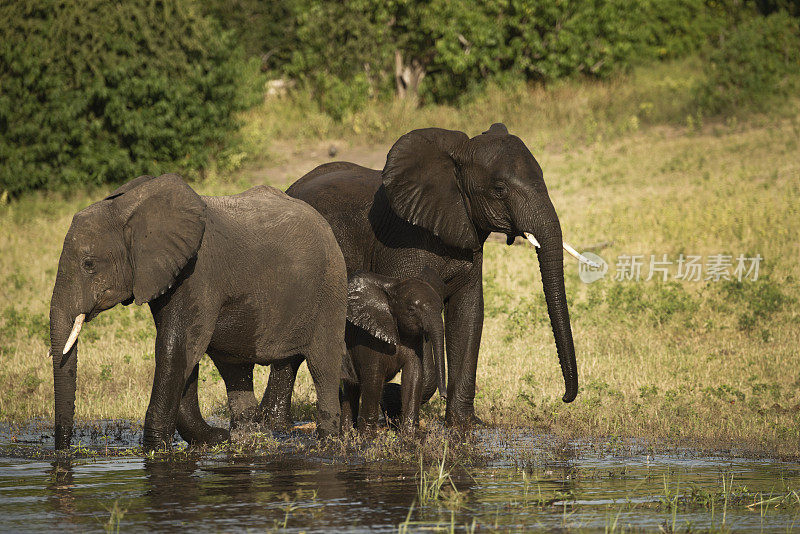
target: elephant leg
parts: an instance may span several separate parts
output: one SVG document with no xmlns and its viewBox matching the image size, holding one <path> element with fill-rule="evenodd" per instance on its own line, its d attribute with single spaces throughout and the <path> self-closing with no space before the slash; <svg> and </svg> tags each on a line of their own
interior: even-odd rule
<svg viewBox="0 0 800 534">
<path fill-rule="evenodd" d="M 291 429 L 294 423 L 291 413 L 291 399 L 297 372 L 303 360 L 303 356 L 296 356 L 270 364 L 271 365 L 267 386 L 260 407 L 261 415 L 270 429 L 277 431 L 287 431 Z"/>
<path fill-rule="evenodd" d="M 418 427 L 419 421 L 419 407 L 421 402 L 422 390 L 422 363 L 416 357 L 408 359 L 402 370 L 401 381 L 402 409 L 402 423 L 401 430 L 405 432 L 412 432 Z"/>
<path fill-rule="evenodd" d="M 393 382 L 384 383 L 380 404 L 380 410 L 385 416 L 387 424 L 396 426 L 402 415 L 402 400 L 401 385 Z"/>
<path fill-rule="evenodd" d="M 384 382 L 384 374 L 380 373 L 378 369 L 370 369 L 362 374 L 361 381 L 361 402 L 357 422 L 358 430 L 362 432 L 368 431 L 373 431 L 377 428 L 380 411 L 380 403 Z"/>
<path fill-rule="evenodd" d="M 215 361 L 218 369 L 226 387 L 229 408 L 231 415 L 231 429 L 257 421 L 259 417 L 258 403 L 254 394 L 253 377 L 254 363 L 230 363 Z"/>
<path fill-rule="evenodd" d="M 354 428 L 354 424 L 358 419 L 358 404 L 361 392 L 359 384 L 343 380 L 340 392 L 341 426 L 341 431 L 349 430 Z"/>
<path fill-rule="evenodd" d="M 340 416 L 339 389 L 341 370 L 341 357 L 334 358 L 324 350 L 317 348 L 308 354 L 306 361 L 315 387 L 317 398 L 317 413 L 316 420 L 318 437 L 323 438 L 337 435 L 340 428 Z"/>
<path fill-rule="evenodd" d="M 179 407 L 186 383 L 186 352 L 185 329 L 181 328 L 172 328 L 167 325 L 162 325 L 159 329 L 157 321 L 157 328 L 155 358 L 156 362 L 153 386 L 144 424 L 143 450 L 148 451 L 154 450 L 159 447 L 170 448 L 172 444 Z"/>
<path fill-rule="evenodd" d="M 194 367 L 185 385 L 178 412 L 177 423 L 178 432 L 185 441 L 191 445 L 201 444 L 212 445 L 218 444 L 229 440 L 230 436 L 229 432 L 225 429 L 211 426 L 205 421 L 199 409 L 198 384 L 199 362 Z"/>
<path fill-rule="evenodd" d="M 448 379 L 446 413 L 446 423 L 451 426 L 469 426 L 482 423 L 475 413 L 474 405 L 476 372 L 483 320 L 483 310 L 484 306 L 480 271 L 478 267 L 477 281 L 469 284 L 450 297 L 446 305 L 445 316 L 446 350 L 448 373 Z"/>
</svg>

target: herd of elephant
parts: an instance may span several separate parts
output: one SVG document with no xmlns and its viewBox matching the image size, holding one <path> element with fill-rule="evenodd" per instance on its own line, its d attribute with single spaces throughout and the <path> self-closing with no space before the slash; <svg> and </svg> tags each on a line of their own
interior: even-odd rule
<svg viewBox="0 0 800 534">
<path fill-rule="evenodd" d="M 546 302 L 565 384 L 564 402 L 571 402 L 579 391 L 576 362 L 564 283 L 562 232 L 539 165 L 527 147 L 502 124 L 493 124 L 489 130 L 472 138 L 461 132 L 434 128 L 415 130 L 401 137 L 393 146 L 381 171 L 341 161 L 320 165 L 283 191 L 262 185 L 233 196 L 200 196 L 177 175 L 140 176 L 75 215 L 63 243 L 50 309 L 50 335 L 55 397 L 55 449 L 69 449 L 74 419 L 77 366 L 77 340 L 83 323 L 120 303 L 149 304 L 156 326 L 154 383 L 144 422 L 143 448 L 147 451 L 171 444 L 175 429 L 190 444 L 216 444 L 230 439 L 229 430 L 210 426 L 199 413 L 198 388 L 199 360 L 208 353 L 226 385 L 232 427 L 252 420 L 279 431 L 292 427 L 291 398 L 298 367 L 306 360 L 317 395 L 317 432 L 321 437 L 335 435 L 345 428 L 371 429 L 378 423 L 383 385 L 401 370 L 402 429 L 414 429 L 418 423 L 419 407 L 438 391 L 446 400 L 446 424 L 466 426 L 479 422 L 474 409 L 476 371 L 483 319 L 483 245 L 491 232 L 505 233 L 510 243 L 520 235 L 536 246 Z M 259 405 L 253 391 L 253 365 L 271 365 L 267 388 Z"/>
</svg>

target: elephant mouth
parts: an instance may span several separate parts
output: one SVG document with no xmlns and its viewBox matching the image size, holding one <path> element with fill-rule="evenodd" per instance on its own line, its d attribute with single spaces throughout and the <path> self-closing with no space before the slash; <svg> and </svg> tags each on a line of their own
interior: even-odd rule
<svg viewBox="0 0 800 534">
<path fill-rule="evenodd" d="M 124 304 L 129 304 L 133 301 L 132 297 L 123 300 L 116 297 L 112 288 L 109 288 L 102 291 L 96 300 L 94 306 L 85 314 L 86 316 L 85 322 L 89 322 L 101 313 L 112 308 L 121 302 Z"/>
<path fill-rule="evenodd" d="M 562 240 L 562 246 L 565 251 L 580 262 L 597 269 L 601 268 L 601 266 L 595 262 L 587 258 L 568 243 Z M 523 232 L 522 235 L 533 247 L 539 249 L 541 245 L 534 235 L 529 232 Z M 507 235 L 507 241 L 509 245 L 513 243 L 515 236 Z"/>
</svg>

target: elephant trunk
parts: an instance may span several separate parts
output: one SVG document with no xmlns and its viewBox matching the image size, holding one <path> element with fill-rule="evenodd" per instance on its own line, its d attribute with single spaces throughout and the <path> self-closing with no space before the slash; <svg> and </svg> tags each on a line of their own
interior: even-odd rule
<svg viewBox="0 0 800 534">
<path fill-rule="evenodd" d="M 77 314 L 72 314 L 56 304 L 55 297 L 50 310 L 50 338 L 51 346 L 50 353 L 52 358 L 53 368 L 55 404 L 55 450 L 61 450 L 69 448 L 72 434 L 74 417 L 76 386 L 77 366 L 77 342 L 73 343 L 70 349 L 64 354 L 64 349 L 73 328 Z"/>
<path fill-rule="evenodd" d="M 561 399 L 565 402 L 571 402 L 575 399 L 578 389 L 578 381 L 576 361 L 564 283 L 562 241 L 560 226 L 556 226 L 554 230 L 542 236 L 541 245 L 537 250 L 548 312 L 565 383 L 565 393 Z"/>
<path fill-rule="evenodd" d="M 426 329 L 430 338 L 432 346 L 434 369 L 437 382 L 437 387 L 441 398 L 446 399 L 447 396 L 445 358 L 444 327 L 440 311 L 435 318 L 431 318 Z"/>
<path fill-rule="evenodd" d="M 422 402 L 427 402 L 438 389 L 441 397 L 446 399 L 446 376 L 443 321 L 442 322 L 441 311 L 435 314 L 431 312 L 425 319 L 424 329 L 425 333 L 423 351 L 423 379 Z"/>
<path fill-rule="evenodd" d="M 534 235 L 537 246 L 536 250 L 539 261 L 543 287 L 549 316 L 565 384 L 565 392 L 562 398 L 563 402 L 572 402 L 578 394 L 578 380 L 576 360 L 564 282 L 563 257 L 563 243 L 560 223 L 554 208 L 549 200 L 538 210 L 525 210 L 532 215 L 521 228 L 525 229 L 524 234 L 530 233 Z"/>
</svg>

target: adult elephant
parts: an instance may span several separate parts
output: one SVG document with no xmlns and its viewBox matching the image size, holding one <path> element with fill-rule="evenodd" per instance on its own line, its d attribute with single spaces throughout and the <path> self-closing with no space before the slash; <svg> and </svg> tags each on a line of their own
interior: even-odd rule
<svg viewBox="0 0 800 534">
<path fill-rule="evenodd" d="M 434 128 L 415 130 L 401 137 L 389 151 L 383 171 L 370 169 L 352 163 L 338 162 L 321 165 L 294 183 L 286 193 L 309 203 L 328 220 L 343 252 L 349 273 L 360 270 L 398 278 L 418 277 L 423 270 L 432 269 L 445 284 L 445 325 L 448 372 L 446 423 L 466 426 L 478 421 L 474 411 L 475 382 L 484 306 L 482 285 L 483 245 L 490 232 L 502 232 L 512 241 L 517 236 L 525 236 L 536 245 L 546 302 L 565 383 L 564 403 L 573 401 L 578 391 L 578 377 L 563 274 L 563 245 L 560 223 L 548 193 L 539 164 L 519 138 L 509 134 L 504 124 L 494 124 L 487 132 L 472 138 L 461 132 Z M 289 407 L 298 361 L 273 365 L 264 402 L 275 427 L 290 425 Z M 433 376 L 426 383 L 423 399 L 428 400 L 437 387 Z"/>
<path fill-rule="evenodd" d="M 347 289 L 346 270 L 342 255 L 328 224 L 312 207 L 271 187 L 261 186 L 230 197 L 200 197 L 178 175 L 141 176 L 75 215 L 66 236 L 60 258 L 50 309 L 50 332 L 55 394 L 55 448 L 69 448 L 73 425 L 77 367 L 77 342 L 82 324 L 119 303 L 149 303 L 156 327 L 154 384 L 144 423 L 144 447 L 147 451 L 165 443 L 170 446 L 175 428 L 190 443 L 216 443 L 228 439 L 229 431 L 209 426 L 200 415 L 197 393 L 199 359 L 208 352 L 224 379 L 233 416 L 251 417 L 258 411 L 253 394 L 253 364 L 267 364 L 289 358 L 306 358 L 317 392 L 318 430 L 323 436 L 339 432 L 339 382 L 343 355 Z"/>
</svg>

